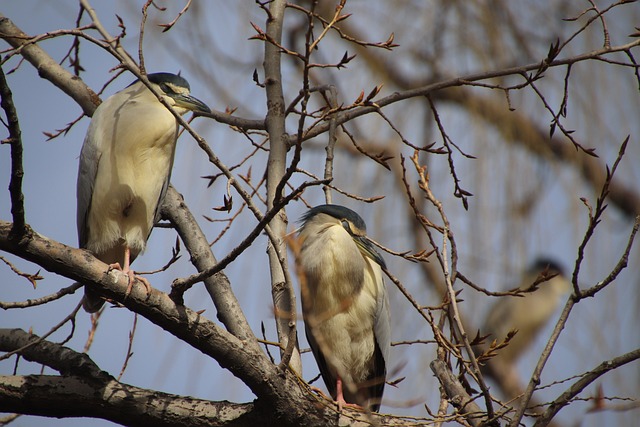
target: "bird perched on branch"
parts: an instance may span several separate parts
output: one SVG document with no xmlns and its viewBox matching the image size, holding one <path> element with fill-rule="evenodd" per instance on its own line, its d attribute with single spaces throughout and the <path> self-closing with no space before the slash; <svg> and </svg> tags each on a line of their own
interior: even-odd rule
<svg viewBox="0 0 640 427">
<path fill-rule="evenodd" d="M 80 247 L 88 250 L 112 268 L 120 269 L 129 275 L 129 292 L 135 280 L 140 279 L 149 291 L 150 287 L 146 280 L 136 276 L 130 268 L 131 262 L 143 251 L 154 224 L 159 218 L 159 207 L 168 188 L 179 129 L 175 118 L 142 81 L 138 80 L 106 100 L 95 110 L 81 150 L 77 186 L 77 224 Z M 157 73 L 146 76 L 151 84 L 175 111 L 181 114 L 192 111 L 209 113 L 210 109 L 201 101 L 190 95 L 190 86 L 183 77 L 169 73 Z M 97 312 L 104 303 L 98 292 L 86 284 L 83 305 L 87 312 Z"/>
<path fill-rule="evenodd" d="M 301 219 L 303 224 L 299 231 L 301 246 L 298 262 L 303 273 L 301 284 L 302 303 L 306 335 L 326 386 L 340 408 L 345 404 L 353 404 L 368 407 L 375 412 L 379 409 L 386 378 L 386 369 L 389 359 L 390 335 L 389 305 L 381 267 L 385 267 L 384 260 L 366 236 L 366 226 L 362 218 L 352 210 L 338 205 L 322 205 L 309 210 Z"/>
<path fill-rule="evenodd" d="M 519 289 L 523 290 L 528 288 L 536 281 L 540 282 L 537 289 L 522 296 L 505 296 L 496 301 L 486 318 L 484 326 L 482 330 L 483 334 L 491 334 L 491 338 L 501 342 L 511 330 L 518 330 L 506 346 L 498 351 L 497 356 L 492 360 L 503 362 L 515 362 L 534 340 L 537 335 L 551 318 L 561 301 L 562 296 L 570 290 L 571 283 L 564 275 L 561 267 L 553 260 L 541 258 L 528 268 L 523 277 Z M 552 277 L 545 281 L 547 277 Z"/>
</svg>

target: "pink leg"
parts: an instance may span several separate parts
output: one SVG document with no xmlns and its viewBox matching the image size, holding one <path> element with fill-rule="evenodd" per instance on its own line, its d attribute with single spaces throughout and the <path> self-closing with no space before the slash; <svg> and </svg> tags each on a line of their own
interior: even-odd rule
<svg viewBox="0 0 640 427">
<path fill-rule="evenodd" d="M 148 295 L 151 291 L 151 286 L 148 280 L 141 276 L 136 276 L 133 270 L 130 269 L 130 251 L 129 247 L 125 245 L 124 260 L 124 265 L 122 268 L 119 263 L 110 264 L 109 267 L 111 269 L 115 269 L 119 270 L 128 275 L 128 286 L 125 295 L 125 297 L 129 295 L 133 287 L 133 283 L 137 280 L 141 282 L 145 287 Z"/>
<path fill-rule="evenodd" d="M 338 376 L 336 382 L 336 399 L 338 406 L 338 410 L 341 411 L 345 404 L 346 406 L 346 401 L 344 400 L 342 379 Z"/>
<path fill-rule="evenodd" d="M 362 408 L 360 405 L 353 403 L 347 403 L 344 398 L 343 387 L 343 383 L 342 379 L 338 375 L 336 382 L 336 401 L 338 405 L 338 411 L 342 411 L 342 408 L 347 407 L 362 410 Z"/>
</svg>

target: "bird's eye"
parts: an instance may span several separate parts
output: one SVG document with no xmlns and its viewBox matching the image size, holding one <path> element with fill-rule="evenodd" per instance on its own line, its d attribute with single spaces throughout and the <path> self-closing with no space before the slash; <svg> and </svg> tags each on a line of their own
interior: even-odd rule
<svg viewBox="0 0 640 427">
<path fill-rule="evenodd" d="M 352 234 L 352 229 L 351 231 L 350 223 L 346 220 L 342 220 L 341 223 L 344 229 L 350 234 Z"/>
<path fill-rule="evenodd" d="M 161 83 L 160 86 L 161 90 L 165 93 L 168 94 L 173 93 L 173 91 L 167 84 L 163 83 Z"/>
</svg>

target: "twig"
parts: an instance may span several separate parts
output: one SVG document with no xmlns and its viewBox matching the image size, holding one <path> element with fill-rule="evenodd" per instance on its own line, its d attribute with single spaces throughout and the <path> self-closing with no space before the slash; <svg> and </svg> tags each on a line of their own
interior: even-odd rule
<svg viewBox="0 0 640 427">
<path fill-rule="evenodd" d="M 181 16 L 187 12 L 191 5 L 192 1 L 193 0 L 188 0 L 183 8 L 171 22 L 167 24 L 158 24 L 159 26 L 163 28 L 162 32 L 165 32 L 170 30 L 177 22 L 181 17 Z"/>
<path fill-rule="evenodd" d="M 337 142 L 336 112 L 329 115 L 329 128 L 328 141 L 325 149 L 326 151 L 324 177 L 328 184 L 333 180 L 333 171 L 334 149 Z M 329 105 L 330 109 L 335 111 L 338 107 L 337 98 L 337 88 L 332 84 L 325 93 L 329 101 Z M 331 187 L 324 185 L 323 190 L 325 194 L 325 199 L 327 204 L 331 204 L 332 200 Z M 338 10 L 335 15 L 338 16 Z"/>
<path fill-rule="evenodd" d="M 307 175 L 313 179 L 319 184 L 330 187 L 333 190 L 351 199 L 366 203 L 372 203 L 382 199 L 386 196 L 379 195 L 381 196 L 363 197 L 353 193 L 350 193 L 326 181 L 321 179 L 312 173 L 306 170 L 298 168 L 297 172 Z"/>
<path fill-rule="evenodd" d="M 165 271 L 172 265 L 179 260 L 181 256 L 180 253 L 180 242 L 177 236 L 175 245 L 172 249 L 172 255 L 168 262 L 162 267 L 158 269 L 150 271 L 136 271 L 136 275 L 152 275 L 161 272 Z"/>
<path fill-rule="evenodd" d="M 139 36 L 138 47 L 138 51 L 139 69 L 142 74 L 147 74 L 145 65 L 144 61 L 143 48 L 143 43 L 145 31 L 145 27 L 148 15 L 148 9 L 150 5 L 154 3 L 154 0 L 148 0 L 142 7 L 142 18 L 140 23 Z"/>
<path fill-rule="evenodd" d="M 578 280 L 579 267 L 584 259 L 584 254 L 586 247 L 593 235 L 603 213 L 607 206 L 605 201 L 609 193 L 609 188 L 611 181 L 624 154 L 629 140 L 629 135 L 620 146 L 618 155 L 611 169 L 607 166 L 606 171 L 606 178 L 604 182 L 600 193 L 596 201 L 596 206 L 595 213 L 589 213 L 589 224 L 585 233 L 583 240 L 579 246 L 575 265 L 572 277 L 572 281 L 575 295 L 579 298 L 586 296 L 593 296 L 596 292 L 609 284 L 617 275 L 620 270 L 613 275 L 612 279 L 601 284 L 589 290 L 588 294 L 583 294 L 579 287 Z M 629 251 L 634 237 L 637 230 L 637 220 L 627 246 L 627 251 Z M 624 261 L 624 267 L 629 253 L 625 251 L 625 255 L 620 262 Z M 589 207 L 586 199 L 582 198 L 581 200 Z"/>
<path fill-rule="evenodd" d="M 398 92 L 376 100 L 376 106 L 369 105 L 361 106 L 339 113 L 336 118 L 337 124 L 342 124 L 353 119 L 367 114 L 374 113 L 380 108 L 408 99 L 428 95 L 447 88 L 461 86 L 463 82 L 483 81 L 500 77 L 515 75 L 537 70 L 540 68 L 540 62 L 532 64 L 470 74 L 466 76 L 447 79 L 426 85 Z M 633 48 L 640 45 L 640 39 L 631 42 L 606 49 L 602 49 L 566 58 L 553 60 L 548 63 L 548 68 L 573 64 L 598 58 L 604 55 L 611 55 L 617 52 L 628 52 Z M 303 135 L 305 141 L 313 138 L 327 131 L 329 123 L 322 123 Z M 295 136 L 290 136 L 289 145 L 295 144 Z"/>
<path fill-rule="evenodd" d="M 107 44 L 111 49 L 111 53 L 117 58 L 130 70 L 139 70 L 138 66 L 133 59 L 121 45 L 119 39 L 120 37 L 113 38 L 102 24 L 97 14 L 91 5 L 88 0 L 80 0 L 81 6 L 86 10 L 99 33 L 104 37 Z"/>
<path fill-rule="evenodd" d="M 23 167 L 23 147 L 21 137 L 21 132 L 18 117 L 13 100 L 12 94 L 5 77 L 4 71 L 0 67 L 0 106 L 4 111 L 7 119 L 9 134 L 9 138 L 1 143 L 9 143 L 11 148 L 11 176 L 9 185 L 9 189 L 11 201 L 11 211 L 13 220 L 12 235 L 17 238 L 22 236 L 26 231 L 26 225 L 24 205 L 24 195 L 22 191 L 22 185 L 24 172 Z"/>
<path fill-rule="evenodd" d="M 428 178 L 425 167 L 421 166 L 418 159 L 418 151 L 415 151 L 411 159 L 418 174 L 418 185 L 432 205 L 438 210 L 441 219 L 444 225 L 442 232 L 443 238 L 443 247 L 441 252 L 437 251 L 435 253 L 439 261 L 442 268 L 447 286 L 447 291 L 453 317 L 453 323 L 457 329 L 463 344 L 469 356 L 474 376 L 482 391 L 484 398 L 487 411 L 487 416 L 491 421 L 495 416 L 490 394 L 481 372 L 477 361 L 465 330 L 463 324 L 457 305 L 456 293 L 453 288 L 453 283 L 456 279 L 457 263 L 457 249 L 454 237 L 450 229 L 449 223 L 441 203 L 435 197 L 431 191 Z M 451 268 L 448 267 L 447 246 L 447 241 L 451 246 Z M 427 233 L 433 247 L 436 247 L 430 232 Z M 409 195 L 409 188 L 407 192 Z"/>
<path fill-rule="evenodd" d="M 517 427 L 522 419 L 529 403 L 536 388 L 540 383 L 540 376 L 556 342 L 567 321 L 574 306 L 584 297 L 578 285 L 578 276 L 581 264 L 584 258 L 584 251 L 598 224 L 601 216 L 606 208 L 605 202 L 610 182 L 623 156 L 628 138 L 622 144 L 611 172 L 607 169 L 607 178 L 603 184 L 601 192 L 597 200 L 595 212 L 589 212 L 589 223 L 583 239 L 578 249 L 578 253 L 572 277 L 573 293 L 569 298 L 537 363 L 530 380 L 513 417 L 508 427 Z M 617 266 L 609 276 L 611 281 L 606 281 L 591 289 L 595 290 L 587 296 L 593 296 L 596 292 L 613 281 L 624 267 L 634 239 L 640 225 L 640 215 L 636 220 L 626 248 Z"/>
<path fill-rule="evenodd" d="M 58 291 L 50 295 L 43 297 L 35 299 L 29 299 L 25 301 L 21 302 L 12 302 L 14 303 L 2 302 L 0 300 L 0 308 L 4 309 L 23 308 L 32 307 L 45 304 L 58 299 L 66 295 L 75 293 L 76 290 L 83 286 L 82 284 L 78 283 L 74 283 L 73 285 L 69 286 Z"/>
<path fill-rule="evenodd" d="M 43 335 L 39 337 L 35 340 L 23 346 L 12 351 L 6 353 L 0 356 L 0 361 L 5 360 L 16 354 L 18 354 L 22 352 L 26 349 L 43 341 L 49 336 L 58 330 L 68 322 L 73 320 L 83 303 L 80 301 L 70 314 L 65 317 L 64 319 L 54 326 L 47 332 Z"/>
<path fill-rule="evenodd" d="M 577 381 L 566 391 L 550 404 L 546 411 L 537 419 L 533 427 L 542 427 L 548 425 L 555 415 L 586 387 L 598 378 L 608 372 L 633 361 L 640 359 L 640 349 L 636 349 L 632 351 L 602 363 L 590 371 Z"/>
<path fill-rule="evenodd" d="M 462 413 L 469 424 L 475 427 L 481 425 L 483 420 L 486 416 L 484 411 L 476 404 L 466 391 L 464 387 L 449 369 L 444 361 L 436 359 L 430 363 L 430 367 L 445 390 L 448 401 Z"/>
<path fill-rule="evenodd" d="M 134 313 L 134 318 L 132 328 L 129 334 L 128 346 L 126 352 L 125 361 L 124 359 L 123 365 L 117 379 L 118 383 L 120 381 L 128 365 L 130 359 L 133 355 L 132 348 L 135 334 L 137 325 L 138 315 L 137 313 Z"/>
<path fill-rule="evenodd" d="M 182 294 L 194 284 L 224 269 L 240 255 L 246 248 L 250 246 L 253 242 L 260 234 L 270 220 L 285 206 L 292 200 L 298 197 L 306 187 L 322 184 L 322 180 L 318 182 L 305 182 L 300 186 L 288 195 L 284 197 L 281 201 L 265 214 L 265 215 L 244 240 L 241 242 L 221 260 L 212 267 L 182 279 L 176 279 L 172 284 L 172 288 L 171 295 L 172 299 Z"/>
<path fill-rule="evenodd" d="M 40 271 L 33 274 L 25 273 L 21 271 L 10 262 L 4 257 L 0 255 L 0 260 L 2 261 L 16 274 L 27 279 L 32 285 L 35 290 L 37 286 L 37 281 L 43 279 L 43 277 L 39 275 Z"/>
</svg>

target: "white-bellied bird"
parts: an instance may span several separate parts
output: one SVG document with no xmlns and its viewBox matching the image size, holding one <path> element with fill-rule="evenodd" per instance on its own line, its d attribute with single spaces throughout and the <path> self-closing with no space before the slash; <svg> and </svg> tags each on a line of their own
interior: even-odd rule
<svg viewBox="0 0 640 427">
<path fill-rule="evenodd" d="M 515 362 L 530 345 L 540 331 L 552 317 L 559 305 L 563 296 L 571 289 L 571 283 L 564 275 L 562 269 L 555 261 L 545 258 L 540 258 L 531 265 L 523 275 L 519 289 L 525 289 L 529 287 L 544 273 L 544 277 L 553 277 L 538 284 L 538 288 L 534 291 L 521 296 L 505 296 L 496 301 L 487 315 L 481 334 L 491 334 L 491 339 L 502 341 L 512 329 L 518 331 L 509 342 L 507 346 L 499 350 L 494 360 L 504 362 Z"/>
<path fill-rule="evenodd" d="M 169 185 L 179 127 L 174 116 L 142 82 L 138 80 L 109 98 L 95 110 L 81 150 L 77 186 L 77 224 L 80 247 L 88 250 L 112 268 L 118 268 L 129 275 L 129 292 L 134 281 L 139 278 L 149 290 L 149 282 L 134 275 L 130 265 L 145 248 L 147 240 L 155 223 L 159 218 L 159 208 Z M 169 73 L 155 73 L 147 76 L 152 85 L 180 115 L 189 111 L 210 112 L 209 108 L 201 101 L 190 95 L 190 86 L 183 77 Z M 87 312 L 97 312 L 105 302 L 90 285 L 85 285 L 85 296 L 82 304 Z"/>
<path fill-rule="evenodd" d="M 301 285 L 302 303 L 306 335 L 326 386 L 340 408 L 346 403 L 368 407 L 375 412 L 379 410 L 385 384 L 390 345 L 390 322 L 388 298 L 382 275 L 383 259 L 366 235 L 366 226 L 362 218 L 352 210 L 339 205 L 321 205 L 311 209 L 301 218 L 302 224 L 299 233 L 301 248 L 298 261 L 304 275 Z"/>
</svg>

